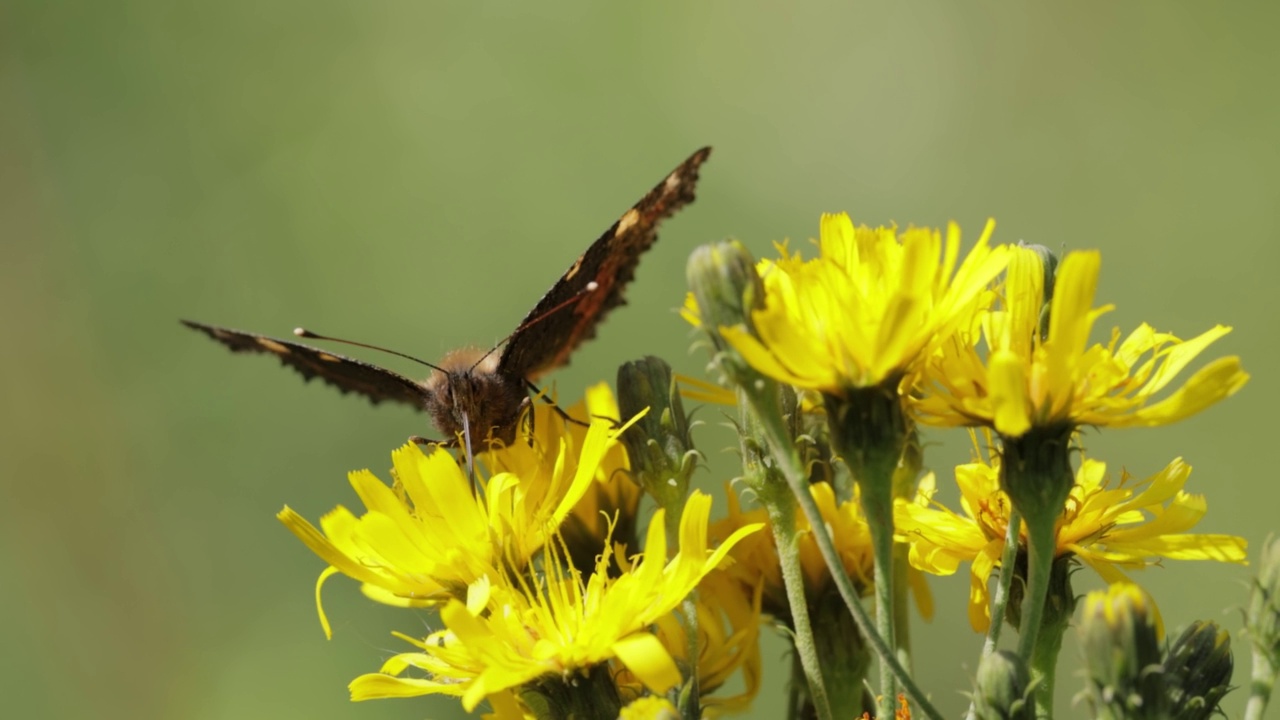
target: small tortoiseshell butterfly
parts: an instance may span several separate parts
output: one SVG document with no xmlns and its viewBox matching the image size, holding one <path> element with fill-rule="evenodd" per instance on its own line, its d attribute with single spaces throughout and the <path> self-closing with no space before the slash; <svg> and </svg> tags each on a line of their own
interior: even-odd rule
<svg viewBox="0 0 1280 720">
<path fill-rule="evenodd" d="M 633 277 L 641 255 L 656 242 L 659 222 L 694 200 L 699 169 L 710 153 L 710 147 L 697 150 L 620 218 L 579 257 L 527 315 L 500 351 L 468 348 L 446 354 L 427 381 L 419 382 L 383 368 L 299 343 L 183 320 L 183 324 L 202 332 L 236 352 L 268 353 L 309 379 L 317 377 L 344 392 L 360 393 L 376 404 L 382 401 L 402 402 L 430 414 L 439 430 L 452 442 L 463 431 L 470 445 L 480 447 L 487 436 L 509 444 L 514 439 L 521 414 L 530 401 L 531 384 L 542 374 L 567 363 L 573 350 L 590 338 L 609 311 L 625 302 L 622 292 Z"/>
</svg>

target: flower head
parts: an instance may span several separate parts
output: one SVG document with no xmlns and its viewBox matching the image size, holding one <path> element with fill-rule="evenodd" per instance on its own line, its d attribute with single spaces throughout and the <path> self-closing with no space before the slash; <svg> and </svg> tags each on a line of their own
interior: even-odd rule
<svg viewBox="0 0 1280 720">
<path fill-rule="evenodd" d="M 1237 536 L 1187 533 L 1203 516 L 1207 507 L 1204 497 L 1182 491 L 1192 469 L 1179 458 L 1151 477 L 1137 481 L 1125 472 L 1114 487 L 1108 482 L 1105 463 L 1086 458 L 1079 468 L 1065 508 L 1056 524 L 1056 557 L 1070 556 L 1094 569 L 1109 583 L 1129 580 L 1124 571 L 1140 569 L 1164 559 L 1198 559 L 1245 563 L 1245 540 Z M 961 514 L 930 502 L 935 487 L 932 477 L 925 478 L 916 503 L 900 501 L 895 509 L 899 538 L 911 544 L 910 559 L 913 566 L 938 575 L 953 574 L 961 562 L 971 562 L 970 621 L 975 630 L 984 631 L 990 623 L 987 580 L 1000 561 L 1008 525 L 1010 502 L 999 486 L 1000 458 L 982 459 L 980 450 L 974 462 L 956 467 L 956 479 L 961 490 Z M 1027 530 L 1024 522 L 1020 535 L 1025 543 Z"/>
<path fill-rule="evenodd" d="M 402 606 L 434 605 L 466 597 L 472 583 L 520 569 L 554 534 L 576 505 L 603 476 L 613 475 L 605 462 L 626 464 L 610 420 L 594 420 L 588 430 L 562 422 L 549 407 L 535 409 L 535 434 L 504 449 L 484 452 L 479 459 L 491 471 L 478 494 L 452 454 L 440 447 L 428 453 L 412 443 L 392 452 L 394 485 L 386 485 L 367 469 L 350 473 L 349 480 L 367 510 L 359 516 L 341 505 L 321 518 L 319 529 L 286 506 L 277 517 L 328 565 L 317 583 L 317 605 L 324 580 L 339 572 L 360 581 L 365 594 L 383 603 Z M 320 619 L 327 636 L 331 630 L 321 606 Z"/>
<path fill-rule="evenodd" d="M 446 628 L 421 641 L 405 638 L 417 646 L 419 651 L 393 656 L 378 673 L 358 677 L 351 685 L 352 699 L 435 694 L 459 695 L 469 711 L 488 695 L 498 694 L 545 677 L 562 678 L 617 660 L 654 692 L 665 692 L 681 679 L 667 648 L 647 628 L 669 614 L 725 556 L 737 541 L 759 526 L 743 527 L 714 551 L 708 547 L 707 526 L 711 497 L 695 492 L 688 500 L 681 519 L 679 552 L 669 561 L 661 509 L 650 524 L 643 556 L 623 558 L 607 551 L 601 554 L 594 572 L 588 578 L 562 566 L 561 551 L 552 543 L 541 578 L 521 579 L 507 573 L 497 576 L 501 587 L 475 583 L 465 603 L 453 599 L 440 610 Z M 428 677 L 401 677 L 411 667 L 426 672 Z M 615 562 L 621 572 L 609 572 Z"/>
<path fill-rule="evenodd" d="M 978 354 L 976 330 L 961 332 L 942 345 L 924 372 L 928 391 L 914 403 L 920 420 L 939 425 L 985 425 L 1013 438 L 1036 428 L 1089 425 L 1123 427 L 1164 425 L 1192 415 L 1241 389 L 1248 378 L 1236 356 L 1220 358 L 1206 365 L 1164 399 L 1156 399 L 1207 346 L 1231 330 L 1219 325 L 1187 342 L 1143 324 L 1122 340 L 1116 328 L 1107 344 L 1088 344 L 1094 322 L 1112 307 L 1093 307 L 1101 256 L 1095 251 L 1071 252 L 1064 259 L 1054 281 L 1047 333 L 1041 333 L 1042 313 L 1046 300 L 1044 264 L 1041 255 L 1028 248 L 1016 248 L 1009 266 L 1002 308 L 989 314 L 982 328 L 988 350 L 985 360 Z"/>
<path fill-rule="evenodd" d="M 985 295 L 987 284 L 1005 267 L 1006 249 L 988 245 L 993 224 L 989 222 L 977 245 L 958 267 L 960 236 L 958 226 L 951 224 L 944 235 L 937 230 L 854 227 L 847 214 L 823 215 L 820 230 L 820 257 L 806 261 L 780 247 L 782 257 L 759 270 L 765 287 L 764 307 L 751 313 L 756 333 L 743 326 L 720 328 L 721 333 L 757 370 L 782 382 L 835 395 L 901 378 L 929 353 L 935 344 L 961 326 L 968 324 Z M 686 307 L 686 318 L 697 316 Z"/>
</svg>

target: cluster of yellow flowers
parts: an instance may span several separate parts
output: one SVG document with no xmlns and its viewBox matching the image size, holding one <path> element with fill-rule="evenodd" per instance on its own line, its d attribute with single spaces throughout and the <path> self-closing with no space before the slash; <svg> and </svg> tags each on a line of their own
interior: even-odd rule
<svg viewBox="0 0 1280 720">
<path fill-rule="evenodd" d="M 434 694 L 457 695 L 468 711 L 485 701 L 498 717 L 697 717 L 744 709 L 761 686 L 759 631 L 766 621 L 786 627 L 796 649 L 792 717 L 939 716 L 911 679 L 906 597 L 912 593 L 925 616 L 932 604 L 922 573 L 949 575 L 970 564 L 970 623 L 989 636 L 985 655 L 996 655 L 1004 617 L 1020 629 L 1017 659 L 1037 680 L 1026 704 L 1051 717 L 1054 660 L 1075 604 L 1068 578 L 1073 562 L 1092 567 L 1110 584 L 1161 558 L 1244 562 L 1245 545 L 1237 536 L 1187 534 L 1205 513 L 1205 500 L 1183 489 L 1192 468 L 1178 458 L 1146 480 L 1109 480 L 1105 462 L 1073 455 L 1081 427 L 1159 426 L 1191 415 L 1236 392 L 1249 378 L 1235 356 L 1211 361 L 1178 386 L 1176 378 L 1208 345 L 1230 331 L 1220 325 L 1187 342 L 1147 326 L 1091 344 L 1092 327 L 1110 307 L 1093 306 L 1101 258 L 1096 251 L 1070 252 L 1060 261 L 1038 247 L 991 245 L 993 222 L 962 258 L 959 229 L 856 228 L 846 214 L 822 217 L 818 257 L 806 260 L 782 245 L 777 259 L 756 262 L 735 242 L 701 248 L 691 260 L 684 316 L 709 338 L 722 385 L 687 381 L 687 397 L 728 400 L 739 408 L 741 484 L 725 486 L 727 514 L 711 522 L 711 498 L 670 475 L 690 469 L 684 428 L 675 444 L 658 435 L 685 422 L 676 390 L 623 399 L 623 408 L 649 407 L 650 421 L 624 417 L 608 386 L 596 386 L 568 415 L 593 420 L 581 428 L 539 405 L 513 445 L 480 453 L 472 479 L 448 450 L 406 446 L 394 452 L 390 486 L 366 470 L 349 475 L 365 513 L 336 508 L 315 527 L 286 507 L 279 519 L 329 565 L 318 584 L 337 572 L 360 581 L 368 597 L 395 606 L 436 609 L 444 627 L 424 638 L 400 636 L 414 647 L 350 684 L 353 699 Z M 953 472 L 962 494 L 959 513 L 934 503 L 935 475 L 924 472 L 917 424 L 971 427 L 975 458 Z M 863 690 L 873 659 L 879 662 L 878 694 Z M 643 494 L 659 505 L 640 532 Z M 744 487 L 758 504 L 745 510 L 737 492 Z M 861 605 L 874 595 L 874 623 Z M 740 692 L 727 694 L 736 673 Z"/>
</svg>

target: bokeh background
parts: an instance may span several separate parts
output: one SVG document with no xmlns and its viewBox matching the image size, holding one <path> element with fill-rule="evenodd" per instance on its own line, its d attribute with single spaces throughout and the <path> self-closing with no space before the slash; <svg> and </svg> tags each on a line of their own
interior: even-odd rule
<svg viewBox="0 0 1280 720">
<path fill-rule="evenodd" d="M 345 471 L 389 466 L 388 450 L 429 426 L 412 411 L 378 407 L 303 383 L 265 359 L 238 358 L 178 325 L 179 316 L 283 335 L 297 324 L 434 358 L 454 346 L 499 341 L 592 239 L 677 162 L 702 143 L 716 146 L 694 205 L 667 226 L 620 310 L 554 383 L 569 398 L 631 358 L 655 352 L 690 374 L 704 367 L 673 309 L 682 301 L 685 258 L 698 243 L 734 235 L 762 254 L 774 240 L 812 238 L 821 211 L 847 210 L 866 223 L 961 224 L 971 240 L 989 215 L 998 219 L 997 239 L 1104 252 L 1100 300 L 1119 304 L 1109 319 L 1127 329 L 1144 320 L 1187 337 L 1222 321 L 1237 328 L 1212 354 L 1240 353 L 1255 378 L 1241 395 L 1177 427 L 1091 434 L 1093 454 L 1145 476 L 1180 454 L 1196 467 L 1190 490 L 1207 494 L 1211 509 L 1202 531 L 1242 533 L 1254 549 L 1277 523 L 1273 429 L 1280 177 L 1277 10 L 1265 3 L 1074 2 L 1028 6 L 988 2 L 786 6 L 774 3 L 406 2 L 0 1 L 0 433 L 0 714 L 10 717 L 371 718 L 452 716 L 452 700 L 347 702 L 345 684 L 402 647 L 387 631 L 425 629 L 431 618 L 372 606 L 349 581 L 331 581 L 325 595 L 337 637 L 323 640 L 311 595 L 321 565 L 271 517 L 286 502 L 310 518 L 352 498 Z M 964 623 L 965 578 L 937 579 L 938 618 L 919 629 L 919 675 L 949 715 L 958 717 L 980 639 Z M 1172 562 L 1141 574 L 1173 627 L 1204 616 L 1238 630 L 1247 569 Z M 968 454 L 960 432 L 932 434 L 930 463 L 943 470 Z M 733 473 L 725 436 L 706 433 L 710 484 Z M 1059 686 L 1064 717 L 1071 717 L 1077 650 L 1069 641 Z M 778 717 L 783 697 L 776 681 L 759 698 L 755 717 Z M 1237 685 L 1247 682 L 1247 640 L 1237 635 Z M 764 655 L 780 671 L 786 658 L 774 641 Z M 1243 706 L 1240 690 L 1226 704 L 1231 716 Z M 1098 586 L 1081 572 L 1077 590 Z"/>
</svg>

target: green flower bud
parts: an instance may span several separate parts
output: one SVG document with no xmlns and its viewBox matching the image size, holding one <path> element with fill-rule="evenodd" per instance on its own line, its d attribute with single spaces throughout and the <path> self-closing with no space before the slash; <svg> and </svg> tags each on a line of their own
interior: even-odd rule
<svg viewBox="0 0 1280 720">
<path fill-rule="evenodd" d="M 699 247 L 692 253 L 687 266 L 687 281 L 698 307 L 701 325 L 711 339 L 717 352 L 716 363 L 729 380 L 738 385 L 754 383 L 761 376 L 720 336 L 719 327 L 742 325 L 752 329 L 751 311 L 761 306 L 764 299 L 764 288 L 755 267 L 755 260 L 741 243 L 732 240 Z"/>
<path fill-rule="evenodd" d="M 1086 597 L 1080 627 L 1080 641 L 1087 673 L 1086 696 L 1098 720 L 1129 720 L 1166 718 L 1168 703 L 1161 671 L 1161 649 L 1157 637 L 1157 627 L 1150 599 L 1139 587 L 1128 583 L 1115 583 L 1105 591 L 1093 591 Z"/>
<path fill-rule="evenodd" d="M 983 658 L 978 668 L 973 702 L 977 720 L 1035 720 L 1034 702 L 1030 690 L 1030 675 L 1025 663 L 1014 653 L 1009 651 L 998 651 Z"/>
<path fill-rule="evenodd" d="M 660 358 L 650 356 L 622 365 L 618 371 L 617 384 L 620 410 L 623 417 L 633 417 L 647 407 L 650 411 L 623 434 L 622 440 L 627 449 L 633 475 L 638 483 L 666 509 L 678 517 L 686 495 L 697 458 L 680 395 L 669 366 Z"/>
<path fill-rule="evenodd" d="M 1233 665 L 1229 633 L 1212 622 L 1195 621 L 1170 645 L 1164 664 L 1164 677 L 1168 694 L 1172 720 L 1206 720 L 1214 714 L 1220 701 L 1230 689 Z"/>
</svg>

